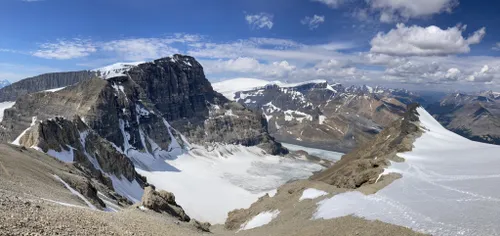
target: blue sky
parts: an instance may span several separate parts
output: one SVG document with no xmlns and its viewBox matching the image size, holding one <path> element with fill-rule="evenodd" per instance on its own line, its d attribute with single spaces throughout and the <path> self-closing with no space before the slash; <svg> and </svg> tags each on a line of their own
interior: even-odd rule
<svg viewBox="0 0 500 236">
<path fill-rule="evenodd" d="M 177 1 L 155 0 L 1 0 L 0 5 L 0 79 L 17 80 L 45 72 L 92 69 L 119 62 L 145 61 L 178 53 L 193 55 L 203 64 L 208 78 L 212 81 L 241 77 L 294 81 L 324 79 L 347 83 L 440 89 L 444 90 L 498 88 L 500 80 L 500 30 L 497 26 L 500 22 L 500 4 L 493 1 L 437 0 L 275 0 L 193 0 Z"/>
</svg>

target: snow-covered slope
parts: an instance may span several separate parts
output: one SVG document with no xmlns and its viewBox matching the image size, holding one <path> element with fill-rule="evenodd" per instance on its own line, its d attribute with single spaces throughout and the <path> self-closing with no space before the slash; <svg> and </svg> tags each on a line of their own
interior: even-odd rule
<svg viewBox="0 0 500 236">
<path fill-rule="evenodd" d="M 239 78 L 235 79 L 226 80 L 212 84 L 213 89 L 218 92 L 222 94 L 227 98 L 231 100 L 234 100 L 235 93 L 241 91 L 245 91 L 264 86 L 268 84 L 277 83 L 281 83 L 276 81 L 271 81 L 259 79 L 249 78 Z"/>
<path fill-rule="evenodd" d="M 323 218 L 328 219 L 353 214 L 373 220 L 377 219 L 386 222 L 409 227 L 415 230 L 436 235 L 498 235 L 500 231 L 498 220 L 500 216 L 500 190 L 496 187 L 500 179 L 500 146 L 485 144 L 471 141 L 445 129 L 424 109 L 418 108 L 420 124 L 425 131 L 422 136 L 415 141 L 413 151 L 398 154 L 406 160 L 401 163 L 393 163 L 384 173 L 396 172 L 401 173 L 402 177 L 375 194 L 366 196 L 358 192 L 350 192 L 334 196 L 319 203 L 314 218 Z"/>
<path fill-rule="evenodd" d="M 100 68 L 93 70 L 93 71 L 98 73 L 101 78 L 106 79 L 125 75 L 125 71 L 126 72 L 132 68 L 140 64 L 144 63 L 146 62 L 143 61 L 139 62 L 119 63 L 117 63 Z"/>
<path fill-rule="evenodd" d="M 240 208 L 247 208 L 260 197 L 273 190 L 290 180 L 307 178 L 314 172 L 323 169 L 318 165 L 305 161 L 264 154 L 261 148 L 253 147 L 246 147 L 235 145 L 218 145 L 211 152 L 202 147 L 195 147 L 188 152 L 183 153 L 170 159 L 153 163 L 146 169 L 140 167 L 136 168 L 138 173 L 147 177 L 148 181 L 160 189 L 164 189 L 174 193 L 177 201 L 192 218 L 213 223 L 224 223 L 228 212 Z"/>
</svg>

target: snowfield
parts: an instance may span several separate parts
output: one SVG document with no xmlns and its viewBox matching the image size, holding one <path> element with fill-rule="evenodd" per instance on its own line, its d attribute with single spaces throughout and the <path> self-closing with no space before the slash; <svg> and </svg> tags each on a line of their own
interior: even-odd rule
<svg viewBox="0 0 500 236">
<path fill-rule="evenodd" d="M 497 186 L 500 180 L 500 146 L 485 144 L 471 141 L 443 128 L 432 116 L 423 109 L 419 107 L 421 125 L 426 131 L 414 144 L 414 149 L 410 152 L 398 154 L 407 161 L 400 163 L 393 163 L 385 173 L 396 172 L 400 173 L 404 176 L 375 194 L 366 196 L 358 192 L 347 192 L 319 202 L 317 211 L 312 218 L 317 219 L 322 218 L 329 219 L 352 214 L 372 220 L 376 219 L 386 222 L 409 227 L 418 231 L 435 235 L 465 235 L 469 236 L 482 235 L 500 235 L 500 190 Z"/>
<path fill-rule="evenodd" d="M 237 145 L 220 145 L 210 152 L 203 148 L 197 148 L 173 158 L 172 160 L 164 160 L 163 167 L 151 166 L 151 170 L 136 168 L 137 172 L 147 178 L 149 182 L 157 187 L 174 193 L 177 201 L 191 217 L 212 223 L 224 223 L 228 212 L 240 208 L 247 208 L 259 198 L 267 193 L 274 195 L 276 188 L 290 180 L 308 178 L 313 172 L 323 169 L 319 165 L 304 161 L 263 154 L 262 149 L 255 147 L 245 147 Z"/>
</svg>

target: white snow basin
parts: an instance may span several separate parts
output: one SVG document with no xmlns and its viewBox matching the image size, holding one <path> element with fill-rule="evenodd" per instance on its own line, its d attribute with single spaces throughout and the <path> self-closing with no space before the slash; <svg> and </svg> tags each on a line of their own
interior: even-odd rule
<svg viewBox="0 0 500 236">
<path fill-rule="evenodd" d="M 268 224 L 279 215 L 280 211 L 278 210 L 273 210 L 275 211 L 271 211 L 263 212 L 255 216 L 250 220 L 244 224 L 242 225 L 240 230 L 247 230 L 263 226 Z"/>
<path fill-rule="evenodd" d="M 222 145 L 210 152 L 201 148 L 192 150 L 173 159 L 159 162 L 150 170 L 146 170 L 136 167 L 138 173 L 146 177 L 150 183 L 161 189 L 174 193 L 178 204 L 182 206 L 189 216 L 202 221 L 207 221 L 214 224 L 223 223 L 227 217 L 227 213 L 235 209 L 247 208 L 260 197 L 268 193 L 274 193 L 275 189 L 290 180 L 307 178 L 314 172 L 323 168 L 319 165 L 304 161 L 263 154 L 262 149 L 255 147 L 246 147 L 234 145 Z"/>
<path fill-rule="evenodd" d="M 402 177 L 375 194 L 366 196 L 358 192 L 349 192 L 337 195 L 318 203 L 318 210 L 312 218 L 316 219 L 323 218 L 328 219 L 352 214 L 372 220 L 376 219 L 393 224 L 405 226 L 421 232 L 436 235 L 465 235 L 469 236 L 484 235 L 500 235 L 500 190 L 497 186 L 500 181 L 500 146 L 485 144 L 471 141 L 445 129 L 429 114 L 423 109 L 419 107 L 421 125 L 428 129 L 414 144 L 414 149 L 410 152 L 398 154 L 407 160 L 402 163 L 393 163 L 390 168 L 394 171 L 401 173 Z"/>
</svg>

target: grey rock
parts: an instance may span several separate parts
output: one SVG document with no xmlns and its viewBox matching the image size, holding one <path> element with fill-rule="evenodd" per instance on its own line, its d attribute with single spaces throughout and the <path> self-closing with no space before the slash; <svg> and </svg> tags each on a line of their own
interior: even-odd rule
<svg viewBox="0 0 500 236">
<path fill-rule="evenodd" d="M 175 201 L 175 196 L 171 193 L 163 190 L 157 191 L 150 186 L 149 186 L 144 189 L 144 193 L 141 201 L 141 205 L 149 209 L 159 212 L 164 212 L 172 216 L 177 218 L 182 221 L 189 222 L 190 218 L 184 211 Z"/>
<path fill-rule="evenodd" d="M 96 73 L 89 71 L 77 71 L 74 72 L 49 73 L 25 79 L 20 81 L 4 87 L 0 89 L 0 102 L 11 101 L 15 101 L 17 98 L 29 93 L 68 86 L 92 78 Z"/>
</svg>

